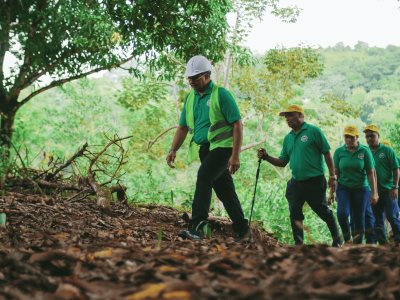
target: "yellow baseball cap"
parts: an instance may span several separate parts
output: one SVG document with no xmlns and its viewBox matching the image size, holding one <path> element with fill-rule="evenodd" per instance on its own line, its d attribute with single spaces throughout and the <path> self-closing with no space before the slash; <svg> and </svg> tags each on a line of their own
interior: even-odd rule
<svg viewBox="0 0 400 300">
<path fill-rule="evenodd" d="M 388 140 L 382 140 L 381 143 L 389 147 L 392 147 L 392 145 L 390 141 Z"/>
<path fill-rule="evenodd" d="M 297 105 L 291 105 L 289 106 L 283 111 L 279 113 L 279 116 L 284 116 L 286 112 L 287 113 L 294 112 L 298 112 L 304 115 L 304 110 L 301 106 Z"/>
<path fill-rule="evenodd" d="M 357 136 L 358 136 L 358 130 L 355 126 L 351 125 L 349 125 L 344 128 L 344 135 Z"/>
<path fill-rule="evenodd" d="M 368 131 L 372 131 L 378 133 L 379 133 L 379 130 L 377 126 L 372 124 L 367 126 L 366 126 L 364 130 L 362 131 L 364 132 Z"/>
</svg>

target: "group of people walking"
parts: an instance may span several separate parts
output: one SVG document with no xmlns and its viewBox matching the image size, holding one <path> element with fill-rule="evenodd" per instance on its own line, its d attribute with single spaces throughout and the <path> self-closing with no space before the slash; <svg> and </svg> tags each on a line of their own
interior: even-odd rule
<svg viewBox="0 0 400 300">
<path fill-rule="evenodd" d="M 365 235 L 366 243 L 386 244 L 385 216 L 393 229 L 395 242 L 400 243 L 400 221 L 398 200 L 399 162 L 393 149 L 380 142 L 379 128 L 372 124 L 363 129 L 368 146 L 360 144 L 358 129 L 354 126 L 346 126 L 343 131 L 344 145 L 336 149 L 332 158 L 330 145 L 320 128 L 305 122 L 303 107 L 296 105 L 291 105 L 280 113 L 292 130 L 284 137 L 282 150 L 279 157 L 272 157 L 264 148 L 258 149 L 257 156 L 275 166 L 284 167 L 289 164 L 293 177 L 288 181 L 285 195 L 289 205 L 290 221 L 295 245 L 303 245 L 303 206 L 306 201 L 313 211 L 326 223 L 332 237 L 332 246 L 339 246 L 344 242 L 362 243 Z M 190 153 L 198 153 L 201 163 L 197 176 L 196 187 L 192 208 L 192 219 L 187 230 L 183 230 L 179 234 L 182 238 L 198 240 L 203 237 L 202 229 L 207 222 L 211 200 L 212 188 L 223 204 L 233 223 L 233 230 L 238 240 L 246 238 L 249 234 L 249 225 L 245 217 L 233 183 L 232 175 L 240 168 L 240 151 L 243 133 L 241 118 L 238 107 L 231 93 L 223 87 L 219 87 L 210 79 L 211 63 L 203 56 L 197 55 L 189 60 L 185 73 L 192 88 L 186 99 L 171 147 L 166 159 L 168 165 L 172 168 L 178 150 L 190 133 Z M 337 217 L 342 233 L 340 234 L 332 211 L 329 206 L 336 196 L 337 202 Z M 328 168 L 329 180 L 325 178 L 324 161 Z M 327 188 L 330 188 L 330 197 L 326 197 Z"/>
<path fill-rule="evenodd" d="M 395 243 L 400 243 L 400 221 L 398 201 L 399 161 L 393 149 L 380 142 L 379 128 L 374 125 L 368 125 L 363 130 L 368 146 L 362 145 L 359 141 L 358 129 L 354 126 L 346 126 L 343 131 L 344 145 L 336 149 L 333 156 L 333 167 L 329 145 L 323 133 L 316 127 L 304 122 L 304 110 L 299 106 L 293 105 L 280 114 L 285 117 L 292 131 L 285 137 L 283 147 L 279 158 L 270 157 L 264 149 L 258 150 L 258 157 L 266 160 L 276 166 L 284 166 L 290 162 L 292 177 L 287 184 L 286 197 L 289 203 L 290 217 L 295 244 L 303 244 L 303 220 L 302 207 L 306 201 L 310 206 L 327 225 L 332 235 L 332 246 L 338 246 L 342 244 L 332 213 L 328 206 L 334 199 L 336 192 L 337 206 L 337 218 L 341 229 L 344 242 L 362 243 L 365 235 L 366 243 L 376 243 L 383 244 L 387 243 L 385 224 L 385 217 L 387 218 L 393 231 Z M 322 156 L 329 170 L 329 180 L 330 196 L 326 200 L 326 183 L 323 169 Z"/>
</svg>

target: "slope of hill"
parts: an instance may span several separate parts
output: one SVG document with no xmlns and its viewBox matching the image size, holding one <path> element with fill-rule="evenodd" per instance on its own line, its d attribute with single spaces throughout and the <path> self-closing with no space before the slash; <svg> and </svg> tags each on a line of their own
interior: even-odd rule
<svg viewBox="0 0 400 300">
<path fill-rule="evenodd" d="M 372 246 L 346 247 L 339 249 L 318 245 L 298 247 L 281 246 L 268 234 L 253 228 L 253 241 L 235 242 L 231 237 L 228 221 L 216 217 L 212 223 L 213 232 L 210 238 L 199 242 L 185 241 L 177 237 L 177 232 L 186 226 L 179 211 L 164 206 L 123 206 L 115 203 L 108 211 L 101 210 L 92 200 L 75 201 L 14 192 L 7 192 L 0 199 L 0 206 L 7 216 L 7 226 L 0 229 L 0 299 L 318 299 L 395 299 L 400 297 L 400 257 L 395 246 L 376 247 Z"/>
</svg>

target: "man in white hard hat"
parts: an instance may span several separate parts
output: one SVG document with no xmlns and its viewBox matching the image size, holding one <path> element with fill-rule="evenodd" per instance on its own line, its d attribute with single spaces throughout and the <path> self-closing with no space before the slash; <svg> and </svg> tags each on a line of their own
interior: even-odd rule
<svg viewBox="0 0 400 300">
<path fill-rule="evenodd" d="M 181 231 L 179 236 L 186 239 L 199 240 L 203 238 L 203 228 L 207 221 L 213 188 L 218 197 L 222 202 L 233 223 L 233 230 L 237 239 L 244 239 L 249 231 L 248 222 L 244 217 L 243 211 L 234 187 L 232 176 L 240 167 L 240 161 L 239 157 L 243 133 L 240 113 L 237 105 L 231 93 L 222 87 L 218 87 L 210 78 L 211 70 L 211 64 L 206 57 L 199 55 L 193 57 L 188 61 L 185 74 L 192 89 L 188 95 L 181 113 L 179 124 L 172 142 L 171 148 L 166 158 L 168 165 L 172 168 L 178 150 L 184 141 L 188 133 L 192 134 L 191 145 L 196 144 L 200 146 L 198 153 L 201 163 L 197 176 L 196 187 L 192 207 L 192 219 L 187 230 Z"/>
</svg>

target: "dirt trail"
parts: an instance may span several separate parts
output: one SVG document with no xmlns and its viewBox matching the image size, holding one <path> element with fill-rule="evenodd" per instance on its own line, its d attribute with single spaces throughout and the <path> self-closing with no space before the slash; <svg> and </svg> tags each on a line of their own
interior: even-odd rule
<svg viewBox="0 0 400 300">
<path fill-rule="evenodd" d="M 273 237 L 258 230 L 254 232 L 254 242 L 236 243 L 231 237 L 229 222 L 222 220 L 212 221 L 213 233 L 211 238 L 200 242 L 184 241 L 177 237 L 178 231 L 187 227 L 181 217 L 182 213 L 168 207 L 154 206 L 129 207 L 113 205 L 109 211 L 103 211 L 92 201 L 67 202 L 61 199 L 10 192 L 0 197 L 0 211 L 5 211 L 7 216 L 7 228 L 0 228 L 0 299 L 214 299 L 400 299 L 400 267 L 399 248 L 392 246 L 378 247 L 372 246 L 350 247 L 337 249 L 321 245 L 294 247 L 280 246 Z"/>
</svg>

